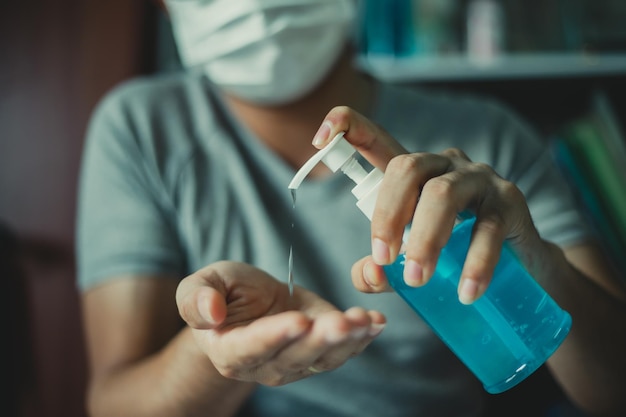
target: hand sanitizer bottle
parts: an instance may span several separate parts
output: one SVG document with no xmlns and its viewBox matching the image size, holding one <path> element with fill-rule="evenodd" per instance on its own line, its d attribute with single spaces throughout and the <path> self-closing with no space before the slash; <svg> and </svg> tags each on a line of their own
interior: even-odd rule
<svg viewBox="0 0 626 417">
<path fill-rule="evenodd" d="M 405 257 L 402 253 L 394 263 L 384 267 L 390 285 L 413 309 L 476 376 L 483 384 L 486 391 L 493 394 L 505 391 L 519 383 L 543 364 L 563 342 L 571 327 L 571 317 L 566 311 L 562 310 L 528 273 L 508 246 L 504 245 L 490 284 L 485 293 L 471 305 L 464 305 L 458 300 L 457 289 L 462 268 L 468 249 L 475 218 L 464 219 L 456 225 L 447 244 L 442 250 L 433 277 L 422 287 L 410 287 L 404 283 L 403 276 Z M 294 177 L 288 188 L 295 189 L 318 162 L 322 161 L 334 172 L 340 170 L 351 178 L 356 184 L 352 191 L 357 199 L 357 206 L 371 219 L 383 172 L 375 168 L 368 173 L 355 158 L 356 150 L 339 134 L 328 145 L 313 156 Z"/>
</svg>

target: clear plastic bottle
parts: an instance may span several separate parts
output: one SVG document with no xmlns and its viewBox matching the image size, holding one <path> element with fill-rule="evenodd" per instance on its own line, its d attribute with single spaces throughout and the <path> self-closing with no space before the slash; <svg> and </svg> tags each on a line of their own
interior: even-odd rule
<svg viewBox="0 0 626 417">
<path fill-rule="evenodd" d="M 456 225 L 446 246 L 442 249 L 435 272 L 427 284 L 420 287 L 410 287 L 404 283 L 403 274 L 405 257 L 402 253 L 394 263 L 384 267 L 389 283 L 396 291 L 475 375 L 483 384 L 486 391 L 493 394 L 502 392 L 516 385 L 536 370 L 549 358 L 565 339 L 571 327 L 571 316 L 559 306 L 528 273 L 505 243 L 503 247 L 490 284 L 484 294 L 472 304 L 466 305 L 459 301 L 457 291 L 460 276 L 467 252 L 475 219 L 469 218 Z M 357 198 L 357 206 L 371 219 L 383 172 L 375 169 L 367 173 L 354 157 L 356 150 L 339 134 L 332 142 L 319 152 L 297 173 L 289 187 L 296 188 L 313 167 L 321 160 L 334 172 L 340 169 L 357 184 L 352 191 Z"/>
</svg>

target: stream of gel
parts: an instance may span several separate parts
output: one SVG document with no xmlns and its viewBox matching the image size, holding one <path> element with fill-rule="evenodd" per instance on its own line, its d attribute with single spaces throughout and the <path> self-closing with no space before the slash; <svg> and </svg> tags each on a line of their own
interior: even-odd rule
<svg viewBox="0 0 626 417">
<path fill-rule="evenodd" d="M 295 218 L 296 196 L 296 189 L 290 189 L 292 200 L 292 208 L 293 210 L 292 215 L 290 245 L 288 265 L 288 282 L 289 294 L 291 298 L 293 295 L 293 281 L 294 283 L 293 276 L 293 244 L 294 236 Z"/>
</svg>

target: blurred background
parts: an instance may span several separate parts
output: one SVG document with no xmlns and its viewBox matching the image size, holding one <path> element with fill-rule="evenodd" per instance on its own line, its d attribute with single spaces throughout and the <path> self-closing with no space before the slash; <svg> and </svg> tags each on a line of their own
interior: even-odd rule
<svg viewBox="0 0 626 417">
<path fill-rule="evenodd" d="M 10 390 L 4 391 L 0 414 L 6 416 L 77 417 L 85 415 L 83 406 L 86 372 L 78 299 L 74 281 L 74 223 L 77 178 L 85 128 L 92 110 L 104 93 L 116 84 L 132 77 L 153 72 L 156 68 L 155 42 L 158 8 L 152 1 L 128 0 L 93 1 L 89 0 L 33 1 L 28 2 L 5 1 L 0 4 L 0 274 L 2 285 L 2 319 L 9 330 L 5 335 L 2 376 Z"/>
<path fill-rule="evenodd" d="M 3 287 L 2 318 L 8 330 L 3 347 L 5 394 L 1 416 L 83 417 L 87 369 L 80 323 L 80 309 L 74 281 L 74 229 L 77 179 L 86 124 L 96 103 L 112 86 L 134 77 L 180 70 L 168 22 L 157 1 L 147 0 L 34 0 L 27 2 L 4 1 L 0 7 L 0 276 Z M 595 139 L 594 144 L 608 142 L 613 155 L 624 152 L 623 128 L 626 114 L 626 6 L 622 0 L 547 0 L 530 4 L 521 0 L 366 0 L 360 37 L 358 64 L 375 77 L 420 88 L 436 88 L 494 97 L 509 105 L 527 119 L 546 140 L 546 146 L 560 145 L 572 125 L 596 115 L 611 125 L 611 139 Z M 531 384 L 535 386 L 532 396 L 548 416 L 569 415 L 559 391 L 543 369 L 514 392 L 496 399 L 495 403 L 528 397 Z M 580 197 L 583 206 L 602 200 L 602 217 L 625 202 L 626 159 L 620 159 L 622 166 L 610 181 L 593 179 L 593 167 L 583 170 L 593 192 Z M 626 236 L 620 229 L 623 219 L 615 218 L 610 225 L 598 224 L 599 231 L 613 229 L 615 245 L 606 251 L 620 251 Z M 612 185 L 620 200 L 609 200 L 598 190 L 609 181 Z M 581 159 L 589 152 L 585 149 L 571 151 Z"/>
</svg>

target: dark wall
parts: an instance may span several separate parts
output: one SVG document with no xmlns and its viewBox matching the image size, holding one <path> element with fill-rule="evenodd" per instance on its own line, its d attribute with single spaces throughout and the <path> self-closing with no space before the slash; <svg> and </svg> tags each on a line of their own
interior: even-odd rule
<svg viewBox="0 0 626 417">
<path fill-rule="evenodd" d="M 12 355 L 2 355 L 8 370 L 2 375 L 13 389 L 0 406 L 0 415 L 55 417 L 85 416 L 83 402 L 86 377 L 85 357 L 80 322 L 80 308 L 74 282 L 74 222 L 77 178 L 85 128 L 91 111 L 104 93 L 118 82 L 148 70 L 150 65 L 150 36 L 154 5 L 150 1 L 128 0 L 94 1 L 75 0 L 35 1 L 2 1 L 0 7 L 0 225 L 11 248 L 0 252 L 0 271 L 5 288 L 2 303 L 8 310 Z"/>
</svg>

